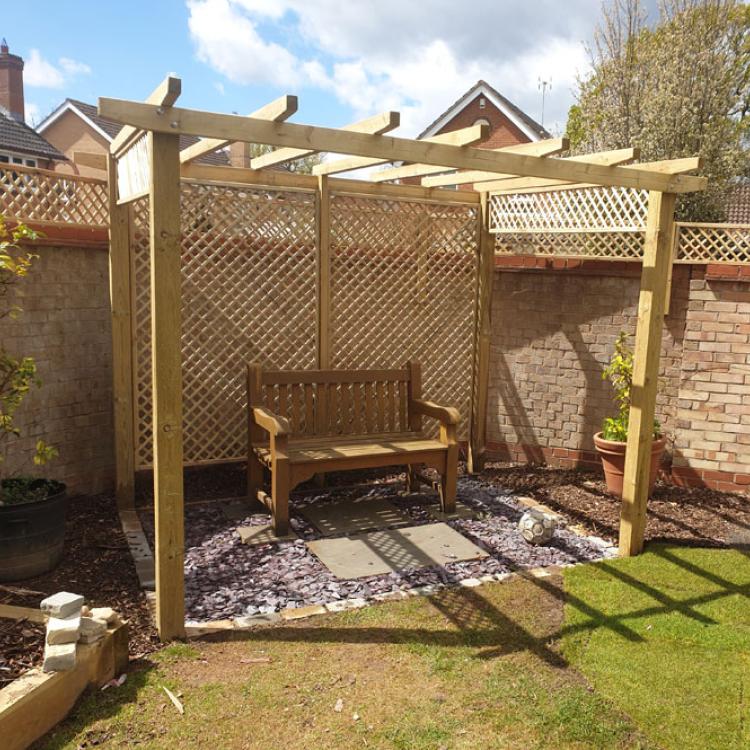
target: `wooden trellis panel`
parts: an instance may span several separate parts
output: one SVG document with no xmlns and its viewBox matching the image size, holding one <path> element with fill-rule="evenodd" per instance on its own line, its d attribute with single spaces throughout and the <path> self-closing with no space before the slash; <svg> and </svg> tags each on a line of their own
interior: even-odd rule
<svg viewBox="0 0 750 750">
<path fill-rule="evenodd" d="M 29 222 L 82 225 L 89 227 L 106 227 L 108 223 L 108 201 L 106 181 L 14 165 L 0 167 L 0 214 L 8 218 Z"/>
<path fill-rule="evenodd" d="M 458 408 L 462 415 L 460 437 L 467 438 L 471 408 L 476 320 L 479 224 L 479 207 L 368 198 L 332 194 L 330 211 L 331 299 L 330 346 L 332 367 L 348 368 L 397 368 L 410 358 L 422 364 L 424 397 Z"/>
<path fill-rule="evenodd" d="M 313 368 L 316 362 L 316 282 L 314 197 L 312 193 L 194 184 L 182 187 L 182 243 L 184 450 L 186 463 L 194 464 L 243 457 L 246 444 L 246 416 L 243 372 L 246 362 L 259 361 L 267 368 Z M 148 278 L 147 201 L 134 202 L 134 247 L 136 279 L 136 386 L 137 466 L 151 464 L 151 394 L 149 292 Z"/>
<path fill-rule="evenodd" d="M 676 227 L 677 237 L 677 248 L 676 263 L 750 263 L 750 224 L 723 224 L 677 223 Z"/>
<path fill-rule="evenodd" d="M 645 230 L 648 197 L 647 192 L 625 188 L 590 187 L 577 189 L 492 195 L 490 206 L 490 231 L 502 233 L 549 232 L 561 233 L 580 232 L 641 232 Z"/>
<path fill-rule="evenodd" d="M 542 257 L 587 258 L 599 258 L 613 260 L 640 260 L 643 254 L 644 236 L 643 232 L 581 232 L 555 233 L 546 232 L 513 234 L 495 233 L 495 252 L 499 255 L 530 255 Z"/>
</svg>

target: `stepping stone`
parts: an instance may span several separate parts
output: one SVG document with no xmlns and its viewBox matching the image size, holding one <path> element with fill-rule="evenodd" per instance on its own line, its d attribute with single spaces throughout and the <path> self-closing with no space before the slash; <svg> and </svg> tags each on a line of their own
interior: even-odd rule
<svg viewBox="0 0 750 750">
<path fill-rule="evenodd" d="M 270 544 L 281 541 L 294 540 L 299 537 L 291 530 L 287 535 L 280 537 L 275 534 L 271 524 L 258 525 L 242 527 L 238 527 L 237 531 L 240 537 L 241 543 L 248 545 Z"/>
<path fill-rule="evenodd" d="M 319 505 L 314 503 L 305 507 L 299 512 L 325 536 L 331 536 L 363 532 L 407 524 L 411 522 L 410 517 L 385 498 L 362 497 L 356 499 Z"/>
<path fill-rule="evenodd" d="M 46 673 L 56 671 L 67 671 L 75 668 L 76 662 L 76 642 L 56 645 L 45 645 L 44 655 L 43 670 Z"/>
<path fill-rule="evenodd" d="M 241 500 L 226 503 L 221 506 L 222 513 L 227 520 L 237 521 L 241 521 L 257 512 L 257 510 L 252 508 L 248 502 Z"/>
<path fill-rule="evenodd" d="M 428 508 L 429 515 L 439 521 L 445 521 L 472 518 L 476 516 L 476 511 L 460 501 L 457 501 L 455 511 L 451 513 L 444 513 L 440 508 L 440 506 L 432 506 Z"/>
<path fill-rule="evenodd" d="M 385 531 L 378 531 L 345 538 L 314 540 L 306 545 L 337 578 L 352 579 L 368 576 L 385 574 L 410 568 L 418 568 L 436 565 L 443 566 L 451 562 L 473 560 L 489 556 L 485 552 L 445 523 L 438 523 Z"/>
</svg>

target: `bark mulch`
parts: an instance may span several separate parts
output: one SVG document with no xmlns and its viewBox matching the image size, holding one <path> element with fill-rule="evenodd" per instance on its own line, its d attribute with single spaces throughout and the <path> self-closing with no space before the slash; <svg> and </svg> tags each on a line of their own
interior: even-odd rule
<svg viewBox="0 0 750 750">
<path fill-rule="evenodd" d="M 722 547 L 750 544 L 750 497 L 701 488 L 686 489 L 659 481 L 649 501 L 645 537 L 647 541 L 671 542 L 695 546 Z M 589 532 L 616 544 L 618 534 L 620 505 L 618 500 L 607 493 L 604 478 L 600 474 L 541 466 L 517 465 L 497 462 L 486 465 L 482 478 L 497 486 L 517 494 L 532 497 L 583 526 Z"/>
<path fill-rule="evenodd" d="M 37 608 L 44 597 L 61 590 L 82 594 L 90 606 L 111 606 L 129 621 L 130 649 L 131 657 L 138 657 L 155 650 L 159 645 L 151 620 L 145 596 L 139 585 L 131 556 L 122 532 L 114 500 L 107 496 L 70 498 L 68 510 L 65 551 L 61 563 L 50 573 L 13 584 L 0 586 L 0 603 Z M 0 687 L 29 668 L 41 664 L 44 642 L 44 627 L 29 622 L 0 619 Z"/>
</svg>

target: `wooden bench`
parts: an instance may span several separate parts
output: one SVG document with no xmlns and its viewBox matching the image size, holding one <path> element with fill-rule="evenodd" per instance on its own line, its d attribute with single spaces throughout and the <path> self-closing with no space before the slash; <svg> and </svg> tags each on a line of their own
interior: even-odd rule
<svg viewBox="0 0 750 750">
<path fill-rule="evenodd" d="M 410 489 L 416 490 L 419 484 L 417 466 L 424 465 L 436 469 L 442 476 L 438 486 L 443 512 L 455 511 L 458 452 L 456 431 L 460 416 L 457 409 L 438 405 L 421 399 L 421 376 L 419 364 L 411 362 L 404 369 L 382 370 L 326 370 L 264 371 L 259 363 L 247 367 L 248 423 L 248 496 L 258 497 L 268 505 L 273 515 L 275 533 L 280 536 L 288 533 L 289 493 L 298 484 L 318 474 L 335 471 L 399 465 L 407 465 L 407 482 Z M 426 437 L 422 431 L 423 416 L 440 421 L 439 440 Z M 270 469 L 271 494 L 263 490 L 264 471 Z"/>
</svg>

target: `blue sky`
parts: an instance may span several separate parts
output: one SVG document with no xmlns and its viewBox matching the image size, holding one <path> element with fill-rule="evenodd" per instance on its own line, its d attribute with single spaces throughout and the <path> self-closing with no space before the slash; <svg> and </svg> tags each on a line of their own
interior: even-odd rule
<svg viewBox="0 0 750 750">
<path fill-rule="evenodd" d="M 553 79 L 544 125 L 553 130 L 563 130 L 576 76 L 587 69 L 583 41 L 589 39 L 599 12 L 600 0 L 477 0 L 464 4 L 449 0 L 243 0 L 64 0 L 3 0 L 0 35 L 6 37 L 12 51 L 26 58 L 26 101 L 30 116 L 39 121 L 67 96 L 95 103 L 98 96 L 141 99 L 170 71 L 183 80 L 182 105 L 217 111 L 246 113 L 285 92 L 300 95 L 300 109 L 294 120 L 327 125 L 342 125 L 385 109 L 402 111 L 402 134 L 413 135 L 435 118 L 481 76 L 534 117 L 540 117 L 541 97 L 537 84 L 539 77 Z"/>
</svg>

